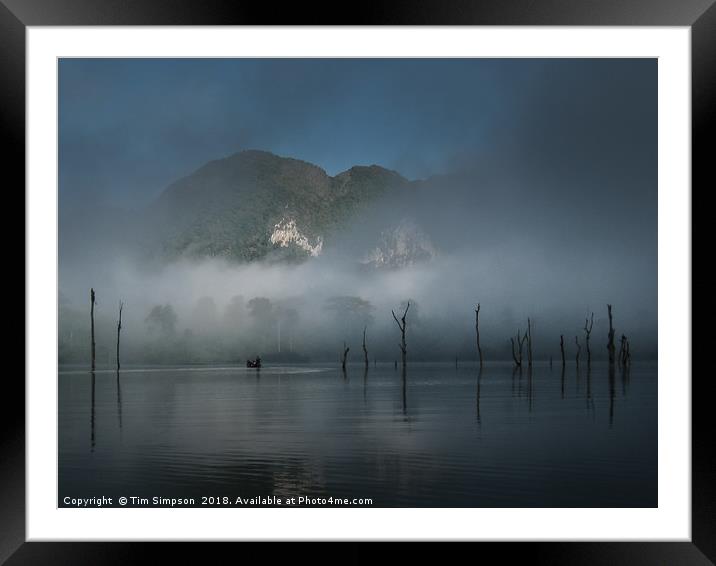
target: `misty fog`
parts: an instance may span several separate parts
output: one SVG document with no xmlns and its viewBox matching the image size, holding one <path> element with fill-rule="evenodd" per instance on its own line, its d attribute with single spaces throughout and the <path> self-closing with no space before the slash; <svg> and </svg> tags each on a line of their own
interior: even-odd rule
<svg viewBox="0 0 716 566">
<path fill-rule="evenodd" d="M 585 318 L 595 312 L 592 348 L 596 359 L 606 356 L 606 303 L 614 304 L 617 333 L 629 335 L 635 358 L 656 357 L 657 281 L 644 275 L 656 273 L 655 244 L 605 233 L 599 228 L 609 217 L 590 219 L 592 212 L 560 223 L 559 212 L 532 217 L 494 199 L 487 210 L 461 196 L 459 190 L 438 189 L 433 181 L 414 188 L 409 217 L 397 197 L 377 202 L 361 219 L 328 239 L 323 255 L 297 264 L 281 264 L 268 261 L 241 265 L 218 259 L 182 260 L 165 264 L 147 261 L 114 243 L 111 254 L 101 256 L 102 235 L 93 239 L 97 255 L 63 255 L 61 265 L 60 356 L 66 361 L 86 361 L 89 349 L 89 285 L 97 290 L 98 361 L 113 364 L 117 304 L 123 299 L 123 344 L 125 362 L 192 362 L 237 361 L 258 355 L 270 360 L 338 360 L 344 341 L 352 347 L 350 361 L 361 361 L 362 332 L 365 326 L 370 359 L 386 362 L 399 358 L 399 333 L 390 311 L 400 312 L 409 299 L 412 304 L 408 317 L 408 359 L 475 360 L 474 306 L 479 301 L 482 341 L 487 359 L 510 359 L 509 339 L 532 318 L 536 358 L 558 357 L 560 333 L 570 347 L 576 334 L 582 338 Z M 408 221 L 433 241 L 437 255 L 427 261 L 399 268 L 378 268 L 362 263 L 368 251 L 377 244 L 382 231 L 397 221 Z"/>
<path fill-rule="evenodd" d="M 510 91 L 502 109 L 497 94 L 487 98 L 492 116 L 478 138 L 460 146 L 461 131 L 436 132 L 436 139 L 451 139 L 438 168 L 415 175 L 420 166 L 401 170 L 401 154 L 356 164 L 376 163 L 394 169 L 413 181 L 408 187 L 373 203 L 357 217 L 326 236 L 322 254 L 298 263 L 255 262 L 243 264 L 215 258 L 162 262 L 142 253 L 146 230 L 144 208 L 168 183 L 149 176 L 156 185 L 155 195 L 88 203 L 72 197 L 72 175 L 61 176 L 59 276 L 59 362 L 86 363 L 89 358 L 89 289 L 96 291 L 97 365 L 114 364 L 118 302 L 123 300 L 122 363 L 242 362 L 259 355 L 268 362 L 339 361 L 344 341 L 351 349 L 348 362 L 362 362 L 361 341 L 365 327 L 370 361 L 389 362 L 400 359 L 399 332 L 390 310 L 400 314 L 409 300 L 407 344 L 409 360 L 476 360 L 474 306 L 480 302 L 480 333 L 486 360 L 510 360 L 510 337 L 532 320 L 535 359 L 559 359 L 559 335 L 564 335 L 570 359 L 576 334 L 583 340 L 585 319 L 594 311 L 593 358 L 606 359 L 607 303 L 613 305 L 617 340 L 623 333 L 629 336 L 633 358 L 653 359 L 657 356 L 656 67 L 647 61 L 633 67 L 603 61 L 589 64 L 574 62 L 537 63 L 519 75 L 518 85 L 530 84 L 532 90 Z M 364 262 L 386 232 L 402 222 L 424 235 L 436 252 L 432 258 L 401 267 L 374 267 Z M 435 162 L 434 152 L 407 139 L 405 150 L 413 161 Z M 297 154 L 264 134 L 257 143 L 291 158 Z M 237 146 L 235 139 L 227 140 L 219 157 L 252 145 L 251 135 Z M 313 104 L 301 107 L 318 117 L 324 109 Z M 296 125 L 297 132 L 310 131 L 307 118 Z M 174 180 L 186 173 L 185 165 L 176 164 Z M 195 132 L 202 127 L 199 119 L 185 126 Z M 64 169 L 77 166 L 77 155 L 72 155 Z M 446 97 L 433 89 L 418 96 Z M 423 112 L 418 101 L 404 111 Z"/>
</svg>

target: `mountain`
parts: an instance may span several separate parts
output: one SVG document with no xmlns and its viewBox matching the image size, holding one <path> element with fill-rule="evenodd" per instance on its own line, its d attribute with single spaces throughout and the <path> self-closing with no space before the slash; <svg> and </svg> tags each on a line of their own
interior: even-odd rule
<svg viewBox="0 0 716 566">
<path fill-rule="evenodd" d="M 167 187 L 147 212 L 154 231 L 155 251 L 165 259 L 184 257 L 222 257 L 238 261 L 250 261 L 260 259 L 300 259 L 321 254 L 325 243 L 330 241 L 332 233 L 368 205 L 389 192 L 406 190 L 411 183 L 396 172 L 375 165 L 354 167 L 333 177 L 317 166 L 300 160 L 278 156 L 264 151 L 248 150 L 206 164 L 193 173 Z"/>
<path fill-rule="evenodd" d="M 398 269 L 419 263 L 423 263 L 434 259 L 438 254 L 437 250 L 428 235 L 424 232 L 412 221 L 404 219 L 396 225 L 381 232 L 377 247 L 371 250 L 362 263 L 373 268 L 385 268 Z"/>
</svg>

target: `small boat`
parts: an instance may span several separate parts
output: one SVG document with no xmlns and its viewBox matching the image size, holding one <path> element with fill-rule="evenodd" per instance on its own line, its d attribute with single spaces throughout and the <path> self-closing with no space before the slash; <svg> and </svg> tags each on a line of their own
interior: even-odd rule
<svg viewBox="0 0 716 566">
<path fill-rule="evenodd" d="M 260 357 L 258 357 L 254 360 L 247 360 L 246 365 L 247 368 L 254 368 L 258 369 L 261 368 L 261 361 Z"/>
</svg>

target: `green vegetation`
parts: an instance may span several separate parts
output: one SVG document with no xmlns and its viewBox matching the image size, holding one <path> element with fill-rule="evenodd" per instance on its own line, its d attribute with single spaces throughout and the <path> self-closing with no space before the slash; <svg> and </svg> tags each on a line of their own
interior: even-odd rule
<svg viewBox="0 0 716 566">
<path fill-rule="evenodd" d="M 222 257 L 243 262 L 270 257 L 285 260 L 303 260 L 309 253 L 297 245 L 279 246 L 269 241 L 275 225 L 284 220 L 293 219 L 302 235 L 312 241 L 327 239 L 340 224 L 357 213 L 363 207 L 391 190 L 407 186 L 409 182 L 397 173 L 378 166 L 354 167 L 334 177 L 329 177 L 323 169 L 303 161 L 280 157 L 267 152 L 251 150 L 238 153 L 224 159 L 210 162 L 192 174 L 169 186 L 152 207 L 151 218 L 160 232 L 160 255 L 167 260 L 182 257 Z"/>
</svg>

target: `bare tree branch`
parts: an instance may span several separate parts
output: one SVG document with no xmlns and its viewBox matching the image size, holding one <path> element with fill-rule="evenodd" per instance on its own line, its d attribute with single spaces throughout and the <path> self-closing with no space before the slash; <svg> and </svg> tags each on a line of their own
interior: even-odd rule
<svg viewBox="0 0 716 566">
<path fill-rule="evenodd" d="M 607 349 L 608 349 L 609 364 L 614 366 L 615 360 L 615 350 L 614 337 L 615 331 L 613 327 L 612 312 L 612 304 L 607 305 L 608 310 L 609 328 Z"/>
<path fill-rule="evenodd" d="M 119 306 L 119 315 L 117 327 L 117 340 L 116 349 L 117 371 L 121 370 L 120 369 L 120 336 L 122 325 L 122 313 L 124 304 L 120 299 Z"/>
<path fill-rule="evenodd" d="M 342 369 L 344 373 L 346 370 L 346 366 L 348 351 L 349 353 L 350 348 L 346 346 L 346 345 L 345 341 L 343 346 L 344 348 L 342 360 Z"/>
<path fill-rule="evenodd" d="M 95 326 L 94 313 L 94 309 L 96 300 L 95 296 L 95 292 L 92 287 L 90 292 L 91 304 L 91 371 L 95 372 L 96 360 Z"/>
<path fill-rule="evenodd" d="M 398 345 L 401 351 L 402 359 L 402 367 L 405 368 L 407 360 L 406 328 L 407 325 L 406 320 L 407 314 L 410 307 L 410 301 L 408 301 L 407 305 L 403 314 L 399 321 L 393 310 L 391 310 L 392 315 L 396 322 L 401 332 L 401 343 Z"/>
<path fill-rule="evenodd" d="M 479 358 L 480 368 L 483 364 L 483 355 L 480 342 L 479 320 L 480 304 L 478 302 L 475 311 L 475 322 L 476 338 L 476 342 Z"/>
<path fill-rule="evenodd" d="M 593 327 L 594 317 L 593 311 L 590 318 L 585 319 L 585 324 L 584 328 L 585 334 L 585 339 L 587 355 L 587 361 L 588 367 L 591 367 L 591 361 L 590 338 L 591 332 Z"/>
</svg>

